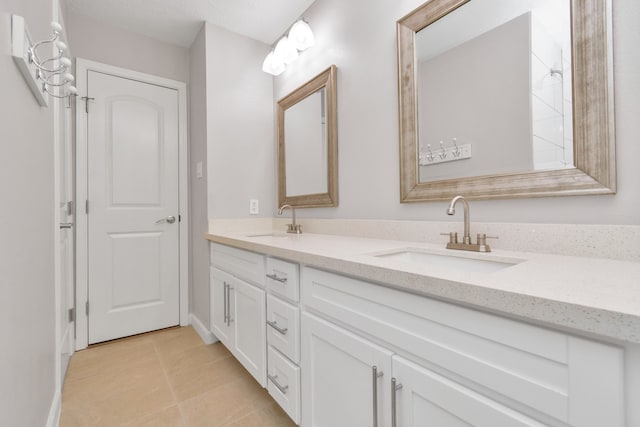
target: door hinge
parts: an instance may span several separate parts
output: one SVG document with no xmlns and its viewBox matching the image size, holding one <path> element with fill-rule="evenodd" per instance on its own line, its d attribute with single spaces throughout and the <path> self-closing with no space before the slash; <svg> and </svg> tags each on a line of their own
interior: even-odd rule
<svg viewBox="0 0 640 427">
<path fill-rule="evenodd" d="M 86 314 L 87 316 L 89 315 L 90 307 L 89 302 L 87 299 L 85 307 Z"/>
<path fill-rule="evenodd" d="M 178 218 L 178 222 L 181 222 L 181 216 L 179 213 Z"/>
<path fill-rule="evenodd" d="M 75 308 L 70 308 L 68 311 L 68 321 L 71 322 L 75 322 L 76 318 L 76 312 Z"/>
<path fill-rule="evenodd" d="M 87 199 L 85 202 L 85 213 L 88 214 L 89 212 L 89 202 Z"/>
<path fill-rule="evenodd" d="M 67 215 L 73 215 L 74 210 L 73 201 L 69 201 L 66 203 L 66 207 Z"/>
</svg>

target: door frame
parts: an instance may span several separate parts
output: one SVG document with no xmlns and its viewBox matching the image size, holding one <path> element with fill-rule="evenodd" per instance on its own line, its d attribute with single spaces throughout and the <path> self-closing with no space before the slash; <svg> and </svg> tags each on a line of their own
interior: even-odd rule
<svg viewBox="0 0 640 427">
<path fill-rule="evenodd" d="M 186 83 L 80 58 L 76 58 L 76 78 L 78 93 L 76 100 L 76 253 L 76 351 L 88 347 L 88 317 L 85 309 L 88 297 L 88 218 L 84 205 L 88 197 L 88 152 L 87 148 L 88 134 L 88 122 L 83 97 L 88 96 L 88 72 L 93 71 L 177 90 L 178 94 L 179 184 L 179 214 L 181 219 L 179 223 L 179 310 L 180 326 L 189 325 L 188 301 L 189 257 L 189 172 L 187 134 L 187 106 Z"/>
</svg>

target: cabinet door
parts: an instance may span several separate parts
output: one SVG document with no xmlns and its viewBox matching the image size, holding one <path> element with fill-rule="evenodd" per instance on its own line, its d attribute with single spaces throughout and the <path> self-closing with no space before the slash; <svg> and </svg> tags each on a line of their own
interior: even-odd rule
<svg viewBox="0 0 640 427">
<path fill-rule="evenodd" d="M 266 386 L 266 310 L 265 291 L 238 279 L 234 278 L 232 286 L 233 306 L 231 317 L 231 324 L 235 326 L 234 347 L 232 351 L 234 355 L 254 378 L 264 387 Z"/>
<path fill-rule="evenodd" d="M 232 276 L 216 268 L 212 267 L 210 271 L 210 294 L 211 298 L 210 305 L 211 330 L 214 334 L 228 349 L 232 350 L 233 346 L 233 324 L 227 321 L 227 317 L 229 316 L 231 309 L 232 296 L 229 290 L 234 279 Z"/>
<path fill-rule="evenodd" d="M 420 427 L 428 425 L 442 427 L 467 427 L 471 425 L 481 427 L 514 427 L 533 426 L 542 427 L 543 424 L 486 397 L 434 372 L 398 356 L 393 356 L 393 376 L 397 382 L 395 394 L 396 425 L 404 427 Z M 384 382 L 389 386 L 391 395 L 391 382 Z M 391 406 L 394 398 L 390 398 Z"/>
<path fill-rule="evenodd" d="M 306 427 L 329 427 L 390 426 L 390 408 L 388 404 L 389 388 L 382 385 L 390 381 L 392 353 L 339 327 L 307 313 L 302 314 L 302 357 L 301 361 L 302 381 L 302 425 Z M 374 377 L 373 367 L 377 367 L 378 376 Z"/>
</svg>

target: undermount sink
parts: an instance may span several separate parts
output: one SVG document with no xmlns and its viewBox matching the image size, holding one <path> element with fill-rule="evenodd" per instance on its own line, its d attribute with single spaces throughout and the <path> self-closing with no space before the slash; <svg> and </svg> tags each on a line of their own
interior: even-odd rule
<svg viewBox="0 0 640 427">
<path fill-rule="evenodd" d="M 510 267 L 523 261 L 524 260 L 500 257 L 494 257 L 487 259 L 483 254 L 483 258 L 478 258 L 441 253 L 436 253 L 414 248 L 405 248 L 389 252 L 374 254 L 373 256 L 379 258 L 392 260 L 415 265 L 445 267 L 467 272 L 492 273 Z"/>
</svg>

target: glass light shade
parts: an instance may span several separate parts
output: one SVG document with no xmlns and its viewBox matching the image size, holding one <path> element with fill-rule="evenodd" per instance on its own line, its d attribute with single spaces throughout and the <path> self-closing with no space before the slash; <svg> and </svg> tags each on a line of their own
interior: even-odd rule
<svg viewBox="0 0 640 427">
<path fill-rule="evenodd" d="M 72 63 L 70 59 L 66 57 L 62 57 L 61 59 L 60 57 L 60 64 L 65 67 L 67 68 L 71 67 Z"/>
<path fill-rule="evenodd" d="M 67 89 L 67 93 L 71 95 L 76 95 L 78 92 L 76 87 L 72 85 L 70 85 Z"/>
<path fill-rule="evenodd" d="M 65 52 L 67 49 L 67 45 L 63 42 L 58 40 L 58 41 L 55 42 L 56 47 L 58 48 L 60 52 Z"/>
<path fill-rule="evenodd" d="M 272 50 L 265 58 L 263 63 L 262 70 L 267 73 L 276 76 L 280 74 L 285 70 L 285 66 L 281 58 Z"/>
<path fill-rule="evenodd" d="M 293 62 L 298 56 L 298 52 L 295 46 L 289 40 L 285 35 L 277 44 L 275 50 L 275 54 L 281 58 L 285 64 L 289 64 Z"/>
<path fill-rule="evenodd" d="M 308 23 L 301 19 L 294 24 L 289 32 L 289 41 L 293 43 L 297 50 L 301 51 L 307 49 L 315 44 L 315 39 L 312 31 Z"/>
<path fill-rule="evenodd" d="M 62 32 L 62 27 L 58 22 L 52 21 L 50 24 L 51 28 L 55 35 L 56 34 L 61 34 Z"/>
</svg>

